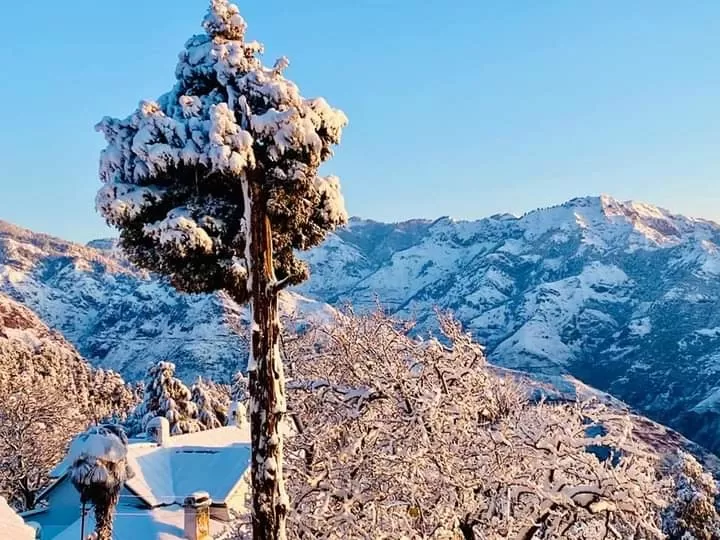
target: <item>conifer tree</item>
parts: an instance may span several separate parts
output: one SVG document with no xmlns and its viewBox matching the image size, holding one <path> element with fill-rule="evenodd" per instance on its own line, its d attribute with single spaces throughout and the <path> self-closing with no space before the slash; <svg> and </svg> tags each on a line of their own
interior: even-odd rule
<svg viewBox="0 0 720 540">
<path fill-rule="evenodd" d="M 92 374 L 92 380 L 89 387 L 89 396 L 88 415 L 97 423 L 110 421 L 115 422 L 121 422 L 126 420 L 128 414 L 140 401 L 135 394 L 131 386 L 124 381 L 119 373 L 109 370 L 97 369 Z"/>
<path fill-rule="evenodd" d="M 663 530 L 668 536 L 669 540 L 720 540 L 720 518 L 715 502 L 718 495 L 718 484 L 711 474 L 703 469 L 702 465 L 691 455 L 684 452 L 679 452 L 667 460 L 665 473 L 673 480 L 674 491 L 671 504 L 665 509 L 663 517 Z"/>
<path fill-rule="evenodd" d="M 248 420 L 249 386 L 248 378 L 244 375 L 242 371 L 239 371 L 234 374 L 230 391 L 231 403 L 229 413 L 229 420 L 232 424 L 242 426 L 246 424 Z"/>
<path fill-rule="evenodd" d="M 192 401 L 192 393 L 182 381 L 175 377 L 175 365 L 170 362 L 161 361 L 149 368 L 143 401 L 138 410 L 138 415 L 141 419 L 141 427 L 144 432 L 148 423 L 153 418 L 159 416 L 165 417 L 169 421 L 171 433 L 175 435 L 200 431 L 202 428 L 198 419 L 197 405 Z"/>
<path fill-rule="evenodd" d="M 283 483 L 281 428 L 286 410 L 284 375 L 280 353 L 277 296 L 281 289 L 307 279 L 307 267 L 293 253 L 319 244 L 328 232 L 347 221 L 338 179 L 319 175 L 319 166 L 330 157 L 348 119 L 322 99 L 304 99 L 297 86 L 283 75 L 289 61 L 284 57 L 268 68 L 261 61 L 262 44 L 245 39 L 246 25 L 236 6 L 225 0 L 212 0 L 203 24 L 205 33 L 192 37 L 181 52 L 174 87 L 156 101 L 142 102 L 137 110 L 125 119 L 104 118 L 98 126 L 109 144 L 101 154 L 100 177 L 103 184 L 97 196 L 97 208 L 109 223 L 120 229 L 120 245 L 138 266 L 167 275 L 178 289 L 191 292 L 225 291 L 239 303 L 251 302 L 251 353 L 247 364 L 251 399 L 253 516 L 254 537 L 260 539 L 282 538 L 288 505 Z"/>
<path fill-rule="evenodd" d="M 248 380 L 241 370 L 234 374 L 231 387 L 231 399 L 234 401 L 244 402 L 249 399 L 248 390 Z"/>
<path fill-rule="evenodd" d="M 227 400 L 223 400 L 218 390 L 211 381 L 205 381 L 201 378 L 198 379 L 191 389 L 192 396 L 191 399 L 196 406 L 198 412 L 197 417 L 202 429 L 214 429 L 226 425 L 227 421 L 227 413 L 228 407 Z"/>
</svg>

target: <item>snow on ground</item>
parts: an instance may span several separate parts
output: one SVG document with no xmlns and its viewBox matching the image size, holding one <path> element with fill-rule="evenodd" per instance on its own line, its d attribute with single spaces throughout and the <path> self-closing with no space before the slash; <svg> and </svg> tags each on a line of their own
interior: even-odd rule
<svg viewBox="0 0 720 540">
<path fill-rule="evenodd" d="M 329 304 L 308 298 L 293 291 L 282 291 L 278 302 L 280 311 L 285 315 L 294 318 L 302 318 L 306 320 L 312 320 L 320 322 L 329 322 L 337 312 Z"/>
<path fill-rule="evenodd" d="M 649 334 L 652 330 L 652 325 L 649 317 L 643 317 L 643 318 L 631 320 L 629 324 L 628 328 L 631 334 L 635 336 L 641 337 Z"/>
<path fill-rule="evenodd" d="M 362 305 L 372 305 L 376 298 L 381 298 L 383 303 L 390 306 L 399 307 L 404 299 L 411 297 L 425 286 L 439 279 L 458 265 L 458 258 L 464 251 L 448 243 L 426 242 L 406 250 L 395 253 L 389 265 L 383 267 L 373 274 L 371 280 L 363 280 L 356 284 L 354 289 L 356 296 L 359 291 L 368 291 L 358 302 Z"/>
<path fill-rule="evenodd" d="M 706 337 L 715 338 L 720 338 L 720 327 L 715 327 L 713 328 L 707 328 L 696 330 L 695 333 L 702 336 Z"/>
<path fill-rule="evenodd" d="M 611 325 L 617 324 L 612 318 L 600 311 L 585 308 L 590 301 L 614 302 L 623 302 L 622 287 L 629 282 L 628 276 L 616 266 L 594 262 L 584 267 L 579 275 L 553 282 L 543 284 L 527 295 L 521 312 L 526 322 L 511 335 L 505 338 L 494 351 L 494 356 L 502 358 L 516 358 L 526 369 L 530 366 L 536 369 L 562 371 L 575 354 L 571 346 L 567 345 L 558 332 L 571 320 L 582 312 L 584 316 Z"/>
<path fill-rule="evenodd" d="M 0 329 L 0 332 L 6 336 L 10 341 L 16 340 L 22 342 L 34 350 L 39 350 L 42 345 L 43 341 L 40 339 L 35 331 L 31 329 L 21 329 L 5 327 L 5 328 Z"/>
<path fill-rule="evenodd" d="M 720 407 L 720 388 L 715 388 L 712 392 L 696 405 L 693 407 L 692 411 L 699 413 L 710 411 L 717 411 Z"/>
<path fill-rule="evenodd" d="M 128 381 L 143 378 L 148 367 L 159 360 L 171 359 L 177 363 L 179 376 L 189 381 L 200 374 L 222 380 L 243 366 L 248 310 L 239 307 L 224 294 L 206 295 L 187 295 L 179 293 L 167 284 L 140 271 L 131 269 L 119 255 L 116 245 L 106 240 L 94 244 L 101 248 L 110 247 L 107 251 L 75 244 L 15 227 L 0 221 L 0 292 L 30 308 L 49 326 L 60 331 L 94 365 L 120 372 Z M 327 320 L 333 312 L 327 304 L 290 292 L 281 294 L 280 305 L 286 315 L 299 318 Z M 0 330 L 0 338 L 21 340 L 33 347 L 38 345 L 36 337 L 25 332 Z M 0 301 L 0 320 L 3 308 Z"/>
</svg>

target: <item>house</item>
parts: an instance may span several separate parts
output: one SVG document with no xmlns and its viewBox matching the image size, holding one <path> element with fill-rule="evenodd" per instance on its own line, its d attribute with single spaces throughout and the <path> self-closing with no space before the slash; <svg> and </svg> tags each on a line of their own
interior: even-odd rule
<svg viewBox="0 0 720 540">
<path fill-rule="evenodd" d="M 189 434 L 170 436 L 167 422 L 164 418 L 159 420 L 146 439 L 132 439 L 128 446 L 128 460 L 134 474 L 121 492 L 114 525 L 117 538 L 155 539 L 172 540 L 187 538 L 184 533 L 185 514 L 191 511 L 186 503 L 189 497 L 200 492 L 209 497 L 210 531 L 214 536 L 226 529 L 235 512 L 243 514 L 248 488 L 246 472 L 250 464 L 250 439 L 249 426 L 230 426 Z M 80 537 L 82 524 L 80 497 L 67 476 L 71 464 L 65 459 L 50 474 L 55 480 L 42 495 L 47 504 L 43 510 L 27 517 L 41 526 L 43 540 L 75 540 Z M 93 531 L 94 527 L 92 512 L 88 512 L 85 522 L 85 532 Z"/>
<path fill-rule="evenodd" d="M 35 531 L 31 526 L 25 524 L 22 518 L 14 512 L 14 510 L 9 506 L 4 498 L 0 496 L 0 537 L 15 540 L 33 540 L 36 538 Z"/>
</svg>

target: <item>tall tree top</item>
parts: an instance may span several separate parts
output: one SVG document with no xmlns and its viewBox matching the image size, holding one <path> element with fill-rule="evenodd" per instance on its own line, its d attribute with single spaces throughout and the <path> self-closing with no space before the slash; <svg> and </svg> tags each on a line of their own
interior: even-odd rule
<svg viewBox="0 0 720 540">
<path fill-rule="evenodd" d="M 202 24 L 206 32 L 189 39 L 179 57 L 174 88 L 155 101 L 143 101 L 127 119 L 104 118 L 97 126 L 109 143 L 100 158 L 100 178 L 103 183 L 96 200 L 98 211 L 121 232 L 121 244 L 134 262 L 148 269 L 166 274 L 179 289 L 193 291 L 230 290 L 238 300 L 244 300 L 249 265 L 245 255 L 250 199 L 261 205 L 272 223 L 276 276 L 296 284 L 307 277 L 307 267 L 293 256 L 293 249 L 309 249 L 348 218 L 337 177 L 319 175 L 319 166 L 332 156 L 332 147 L 339 142 L 348 118 L 321 98 L 304 99 L 295 83 L 284 76 L 288 58 L 279 58 L 271 68 L 261 62 L 262 44 L 244 39 L 247 26 L 236 6 L 225 0 L 213 0 Z"/>
</svg>

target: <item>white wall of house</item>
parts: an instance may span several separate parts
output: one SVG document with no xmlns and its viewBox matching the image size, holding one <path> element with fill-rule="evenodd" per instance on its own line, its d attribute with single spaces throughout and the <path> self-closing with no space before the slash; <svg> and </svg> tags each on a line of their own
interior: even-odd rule
<svg viewBox="0 0 720 540">
<path fill-rule="evenodd" d="M 237 485 L 226 501 L 226 505 L 222 512 L 217 511 L 218 519 L 228 520 L 233 518 L 232 513 L 243 514 L 247 512 L 247 499 L 249 492 L 249 487 L 246 481 L 244 480 Z M 222 515 L 226 517 L 219 517 Z"/>
</svg>

